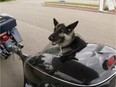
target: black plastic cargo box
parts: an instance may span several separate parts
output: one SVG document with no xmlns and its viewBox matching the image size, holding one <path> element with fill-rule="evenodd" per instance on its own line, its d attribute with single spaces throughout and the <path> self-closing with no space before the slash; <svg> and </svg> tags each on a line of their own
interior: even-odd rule
<svg viewBox="0 0 116 87">
<path fill-rule="evenodd" d="M 1 16 L 0 14 L 0 34 L 4 32 L 12 30 L 17 24 L 16 23 L 16 19 L 13 18 L 8 16 Z"/>
</svg>

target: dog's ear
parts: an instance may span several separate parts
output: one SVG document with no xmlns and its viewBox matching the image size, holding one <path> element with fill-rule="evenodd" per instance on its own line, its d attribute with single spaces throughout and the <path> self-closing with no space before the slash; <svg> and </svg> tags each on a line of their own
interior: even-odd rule
<svg viewBox="0 0 116 87">
<path fill-rule="evenodd" d="M 67 28 L 67 32 L 70 32 L 68 33 L 72 32 L 79 22 L 80 21 L 77 21 L 71 24 L 66 27 Z"/>
<path fill-rule="evenodd" d="M 54 25 L 55 27 L 58 23 L 58 22 L 54 17 L 53 19 Z"/>
</svg>

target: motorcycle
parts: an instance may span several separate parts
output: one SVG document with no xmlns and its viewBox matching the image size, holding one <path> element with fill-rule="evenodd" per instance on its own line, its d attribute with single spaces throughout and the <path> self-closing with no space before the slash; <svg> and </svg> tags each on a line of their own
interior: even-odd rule
<svg viewBox="0 0 116 87">
<path fill-rule="evenodd" d="M 24 69 L 24 87 L 116 87 L 116 50 L 108 46 L 106 46 L 98 44 L 88 44 L 86 48 L 81 52 L 80 52 L 75 55 L 79 58 L 76 60 L 72 60 L 64 62 L 61 62 L 59 59 L 61 55 L 60 54 L 60 47 L 57 45 L 54 46 L 50 43 L 40 52 L 33 56 L 29 56 L 25 54 L 21 51 L 21 48 L 17 46 L 18 45 L 11 47 L 10 45 L 10 51 L 19 55 L 23 63 Z M 10 38 L 10 40 L 14 40 Z M 12 30 L 11 28 L 10 32 Z M 13 33 L 9 34 L 12 35 L 12 34 Z"/>
<path fill-rule="evenodd" d="M 9 16 L 6 14 L 0 14 L 0 58 L 2 58 L 6 59 L 13 53 L 10 49 L 10 48 L 14 48 L 15 46 L 21 49 L 22 47 L 23 49 L 23 45 L 19 42 L 22 42 L 22 39 L 16 27 L 17 23 L 16 25 L 16 19 L 14 19 L 14 18 Z"/>
</svg>

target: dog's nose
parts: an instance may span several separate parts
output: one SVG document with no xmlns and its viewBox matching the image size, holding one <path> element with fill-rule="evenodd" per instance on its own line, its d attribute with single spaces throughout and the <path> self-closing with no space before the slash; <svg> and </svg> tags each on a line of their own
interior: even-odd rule
<svg viewBox="0 0 116 87">
<path fill-rule="evenodd" d="M 52 35 L 50 35 L 48 39 L 51 41 L 55 40 L 54 39 L 54 36 Z"/>
</svg>

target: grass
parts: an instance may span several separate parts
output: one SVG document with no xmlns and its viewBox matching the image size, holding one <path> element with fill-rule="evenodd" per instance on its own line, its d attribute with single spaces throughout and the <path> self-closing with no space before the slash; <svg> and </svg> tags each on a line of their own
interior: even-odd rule
<svg viewBox="0 0 116 87">
<path fill-rule="evenodd" d="M 4 2 L 13 1 L 15 0 L 0 0 L 0 2 Z"/>
<path fill-rule="evenodd" d="M 89 6 L 98 7 L 100 5 L 96 4 L 88 4 L 75 2 L 62 2 L 64 3 L 56 2 L 44 2 L 47 4 L 58 4 L 71 5 L 78 5 Z"/>
<path fill-rule="evenodd" d="M 61 2 L 63 3 L 57 2 L 45 2 L 45 4 L 54 4 L 58 5 L 58 4 L 71 5 L 73 6 L 74 5 L 87 6 L 94 7 L 98 8 L 99 6 L 99 4 L 90 4 L 86 3 L 88 4 L 84 3 L 72 2 Z M 108 8 L 108 6 L 106 6 L 105 9 L 106 11 Z M 115 7 L 116 9 L 116 6 Z"/>
</svg>

